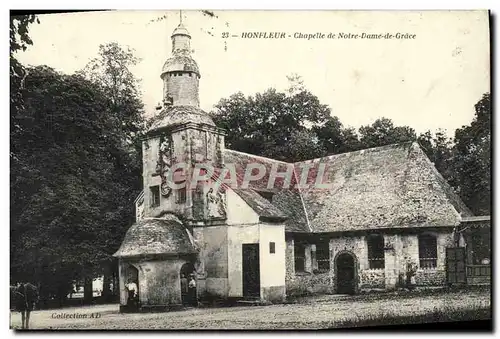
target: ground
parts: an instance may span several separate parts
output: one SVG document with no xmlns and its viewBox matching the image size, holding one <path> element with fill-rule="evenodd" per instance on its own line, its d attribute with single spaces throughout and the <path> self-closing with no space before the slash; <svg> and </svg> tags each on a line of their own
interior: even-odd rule
<svg viewBox="0 0 500 339">
<path fill-rule="evenodd" d="M 383 317 L 408 316 L 414 317 L 439 311 L 454 310 L 465 311 L 479 309 L 490 310 L 491 298 L 489 290 L 460 291 L 431 293 L 415 291 L 411 293 L 392 293 L 351 296 L 327 295 L 303 298 L 296 300 L 292 303 L 266 306 L 243 306 L 212 308 L 193 308 L 174 312 L 131 314 L 120 314 L 118 305 L 101 305 L 37 311 L 32 312 L 30 327 L 34 329 L 308 329 L 329 328 L 343 326 L 348 323 Z M 21 321 L 20 313 L 11 313 L 11 327 L 19 328 Z M 83 316 L 87 318 L 68 318 L 68 316 Z"/>
</svg>

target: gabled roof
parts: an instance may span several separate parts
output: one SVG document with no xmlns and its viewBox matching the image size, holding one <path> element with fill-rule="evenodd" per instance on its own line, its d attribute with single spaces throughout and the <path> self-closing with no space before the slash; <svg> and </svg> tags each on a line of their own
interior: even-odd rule
<svg viewBox="0 0 500 339">
<path fill-rule="evenodd" d="M 456 226 L 473 215 L 434 166 L 416 142 L 408 142 L 329 156 L 293 164 L 231 150 L 224 150 L 224 164 L 235 164 L 239 188 L 234 191 L 263 218 L 285 218 L 286 232 L 308 232 L 321 233 L 393 228 Z M 302 167 L 308 163 L 312 166 L 309 172 L 307 183 L 313 184 L 322 165 L 325 170 L 323 183 L 333 185 L 328 190 L 314 187 L 297 189 L 294 184 L 301 181 Z M 260 163 L 266 168 L 266 175 L 258 181 L 251 181 L 248 188 L 240 189 L 248 163 Z M 288 166 L 294 166 L 292 181 L 289 188 L 283 188 L 283 179 L 279 178 L 272 187 L 268 188 L 269 174 L 273 166 L 277 166 L 279 172 L 285 172 Z M 268 192 L 274 194 L 270 203 L 257 192 Z"/>
<path fill-rule="evenodd" d="M 282 188 L 283 181 L 278 181 L 271 189 L 267 187 L 270 172 L 273 165 L 278 166 L 280 172 L 284 172 L 289 164 L 284 162 L 225 149 L 224 158 L 226 164 L 231 163 L 235 165 L 240 186 L 247 164 L 254 162 L 262 163 L 266 168 L 266 175 L 260 180 L 250 183 L 250 188 L 256 191 L 273 191 L 272 205 L 288 217 L 285 223 L 287 232 L 338 232 L 390 228 L 455 226 L 460 223 L 461 217 L 473 215 L 446 181 L 436 169 L 416 142 L 407 142 L 341 154 L 300 162 L 294 163 L 294 174 L 290 188 Z M 302 177 L 302 166 L 310 164 L 307 183 L 312 184 L 316 182 L 316 178 L 324 165 L 323 183 L 332 185 L 329 189 L 313 187 L 297 189 L 295 185 Z"/>
<path fill-rule="evenodd" d="M 272 159 L 227 149 L 225 149 L 223 155 L 225 164 L 230 164 L 235 165 L 238 187 L 242 187 L 243 181 L 248 164 L 255 164 L 262 165 L 265 170 L 265 174 L 262 179 L 249 182 L 248 188 L 258 191 L 269 191 L 276 192 L 280 191 L 283 186 L 283 178 L 277 177 L 275 183 L 271 188 L 268 188 L 269 176 L 274 165 L 279 172 L 285 172 L 289 166 L 293 174 L 293 164 L 288 163 Z M 258 170 L 254 170 L 254 175 Z"/>
<path fill-rule="evenodd" d="M 301 196 L 299 191 L 294 189 L 282 189 L 273 196 L 272 200 L 272 204 L 284 213 L 288 217 L 285 221 L 285 228 L 287 232 L 311 232 L 302 200 Z"/>
<path fill-rule="evenodd" d="M 176 217 L 168 215 L 164 218 L 146 218 L 139 221 L 132 225 L 127 232 L 123 241 L 119 249 L 113 256 L 118 257 L 128 257 L 150 255 L 168 255 L 191 254 L 197 252 L 185 227 Z"/>
<path fill-rule="evenodd" d="M 260 192 L 269 192 L 274 193 L 271 203 L 282 215 L 286 216 L 285 225 L 287 231 L 292 232 L 311 232 L 307 225 L 307 220 L 299 192 L 293 189 L 283 188 L 283 178 L 278 177 L 272 187 L 268 189 L 269 175 L 274 165 L 278 172 L 285 172 L 290 166 L 293 174 L 290 187 L 294 187 L 296 183 L 296 179 L 293 164 L 237 151 L 226 149 L 224 151 L 224 164 L 234 164 L 236 172 L 238 187 L 241 187 L 248 163 L 256 163 L 261 164 L 265 167 L 266 172 L 263 178 L 259 180 L 249 182 L 249 189 Z"/>
<path fill-rule="evenodd" d="M 251 189 L 233 189 L 233 191 L 241 197 L 259 216 L 261 221 L 284 221 L 287 217 L 281 210 L 276 207 L 270 202 L 258 193 Z"/>
<path fill-rule="evenodd" d="M 319 170 L 321 163 L 325 168 L 324 183 L 330 183 L 332 187 L 328 189 L 319 189 L 311 188 L 302 190 L 301 194 L 313 232 L 334 232 L 390 228 L 441 226 L 458 226 L 461 216 L 472 215 L 438 172 L 416 142 L 403 143 L 330 156 L 309 161 L 313 166 L 312 173 Z M 307 162 L 296 163 L 297 176 L 301 177 L 299 165 Z M 313 182 L 317 176 L 312 176 L 308 182 Z"/>
</svg>

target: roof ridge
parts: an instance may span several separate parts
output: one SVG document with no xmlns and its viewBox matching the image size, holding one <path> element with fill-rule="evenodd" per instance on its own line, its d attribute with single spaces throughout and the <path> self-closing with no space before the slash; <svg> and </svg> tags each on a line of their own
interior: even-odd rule
<svg viewBox="0 0 500 339">
<path fill-rule="evenodd" d="M 239 151 L 231 149 L 225 148 L 224 151 L 228 151 L 236 153 L 245 155 L 256 158 L 262 159 L 269 160 L 273 162 L 276 162 L 288 165 L 292 164 L 293 165 L 295 163 L 281 161 L 281 160 L 274 159 L 266 157 L 253 154 Z"/>
<path fill-rule="evenodd" d="M 312 162 L 324 159 L 329 159 L 343 155 L 350 154 L 363 153 L 369 151 L 379 150 L 390 149 L 398 147 L 405 145 L 411 145 L 418 142 L 415 140 L 413 141 L 407 141 L 398 143 L 394 143 L 386 145 L 379 146 L 367 148 L 362 149 L 353 151 L 334 154 L 327 155 L 322 157 L 315 158 L 301 161 L 294 162 L 293 164 L 295 165 L 300 163 L 309 162 L 313 161 Z"/>
</svg>

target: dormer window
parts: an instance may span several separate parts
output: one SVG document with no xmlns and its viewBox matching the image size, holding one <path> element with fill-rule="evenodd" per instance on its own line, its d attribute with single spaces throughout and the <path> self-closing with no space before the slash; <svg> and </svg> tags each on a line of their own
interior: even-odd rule
<svg viewBox="0 0 500 339">
<path fill-rule="evenodd" d="M 270 202 L 272 202 L 272 197 L 274 196 L 274 192 L 264 191 L 257 191 L 257 193 Z"/>
</svg>

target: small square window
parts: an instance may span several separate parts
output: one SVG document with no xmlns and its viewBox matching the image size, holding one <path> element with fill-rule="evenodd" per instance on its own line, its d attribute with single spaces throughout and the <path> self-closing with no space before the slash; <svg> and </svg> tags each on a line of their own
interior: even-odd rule
<svg viewBox="0 0 500 339">
<path fill-rule="evenodd" d="M 270 242 L 269 245 L 269 249 L 270 253 L 274 254 L 275 252 L 275 242 Z"/>
</svg>

